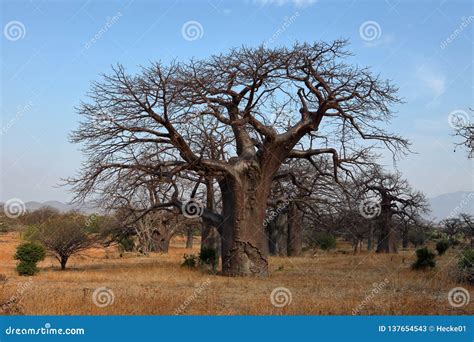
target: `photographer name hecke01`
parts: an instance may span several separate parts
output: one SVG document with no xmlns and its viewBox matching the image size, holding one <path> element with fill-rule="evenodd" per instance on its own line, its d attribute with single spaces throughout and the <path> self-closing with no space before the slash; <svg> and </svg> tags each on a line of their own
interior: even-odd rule
<svg viewBox="0 0 474 342">
<path fill-rule="evenodd" d="M 457 325 L 459 326 L 448 325 L 444 326 L 444 325 L 429 326 L 423 325 L 390 325 L 386 326 L 381 324 L 378 328 L 378 332 L 442 332 L 440 333 L 449 332 L 466 332 L 467 330 L 466 325 Z"/>
</svg>

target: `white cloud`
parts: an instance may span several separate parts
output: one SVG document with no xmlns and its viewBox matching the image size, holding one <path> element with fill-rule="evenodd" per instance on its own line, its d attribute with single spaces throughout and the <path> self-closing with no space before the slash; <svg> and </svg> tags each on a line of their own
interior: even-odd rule
<svg viewBox="0 0 474 342">
<path fill-rule="evenodd" d="M 390 34 L 382 34 L 380 38 L 372 41 L 366 41 L 364 42 L 364 46 L 371 48 L 372 47 L 376 47 L 385 45 L 389 45 L 393 43 L 394 41 L 394 36 Z"/>
<path fill-rule="evenodd" d="M 441 72 L 433 70 L 432 68 L 424 66 L 418 68 L 416 74 L 418 79 L 422 82 L 422 86 L 423 86 L 430 90 L 434 97 L 438 97 L 443 94 L 446 90 L 446 78 Z"/>
</svg>

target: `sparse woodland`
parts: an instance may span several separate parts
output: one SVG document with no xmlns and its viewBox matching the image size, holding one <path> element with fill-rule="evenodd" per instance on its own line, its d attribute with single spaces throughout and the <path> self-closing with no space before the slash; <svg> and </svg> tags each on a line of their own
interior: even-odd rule
<svg viewBox="0 0 474 342">
<path fill-rule="evenodd" d="M 435 298 L 458 283 L 472 289 L 474 274 L 473 246 L 474 217 L 459 212 L 439 222 L 428 221 L 429 206 L 424 194 L 411 186 L 401 172 L 388 170 L 380 164 L 380 154 L 388 152 L 396 160 L 411 152 L 409 140 L 389 130 L 394 106 L 402 103 L 394 84 L 366 68 L 351 64 L 347 40 L 329 42 L 301 43 L 285 48 L 238 48 L 203 59 L 150 65 L 133 75 L 119 64 L 94 83 L 78 110 L 81 121 L 70 140 L 83 148 L 86 160 L 76 175 L 64 181 L 74 194 L 74 203 L 97 202 L 98 214 L 86 215 L 80 212 L 61 213 L 49 207 L 27 212 L 17 218 L 0 217 L 1 255 L 4 285 L 22 280 L 15 273 L 14 249 L 22 241 L 43 245 L 47 258 L 39 263 L 38 283 L 74 282 L 71 288 L 58 290 L 71 298 L 71 306 L 51 297 L 55 311 L 46 307 L 32 309 L 32 303 L 42 299 L 37 292 L 8 308 L 8 313 L 87 314 L 86 292 L 97 283 L 110 283 L 119 296 L 111 314 L 170 314 L 189 292 L 181 292 L 210 277 L 213 294 L 206 294 L 196 307 L 187 309 L 193 314 L 273 314 L 275 309 L 266 307 L 267 290 L 280 285 L 293 289 L 294 305 L 284 309 L 286 314 L 350 314 L 374 284 L 388 279 L 384 295 L 374 301 L 373 306 L 358 309 L 357 313 L 382 314 L 416 314 L 457 313 Z M 461 127 L 455 133 L 463 139 L 460 143 L 472 154 L 472 127 Z M 144 308 L 137 304 L 144 290 L 153 306 Z M 243 305 L 245 288 L 256 298 L 253 304 Z M 473 313 L 472 305 L 466 305 L 461 313 Z"/>
</svg>

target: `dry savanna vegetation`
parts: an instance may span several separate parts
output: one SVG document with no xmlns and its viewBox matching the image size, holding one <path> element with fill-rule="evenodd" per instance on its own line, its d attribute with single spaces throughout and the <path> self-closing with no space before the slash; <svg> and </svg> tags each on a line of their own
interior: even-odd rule
<svg viewBox="0 0 474 342">
<path fill-rule="evenodd" d="M 178 313 L 188 315 L 350 315 L 359 307 L 358 314 L 381 315 L 474 314 L 473 303 L 456 309 L 448 303 L 448 291 L 458 285 L 451 274 L 457 251 L 452 250 L 440 257 L 436 268 L 422 272 L 413 271 L 409 268 L 414 259 L 414 250 L 401 251 L 395 255 L 364 252 L 353 256 L 350 245 L 340 242 L 336 250 L 293 258 L 281 257 L 271 257 L 270 275 L 266 278 L 230 278 L 181 267 L 183 253 L 199 252 L 196 247 L 191 251 L 185 248 L 183 237 L 173 238 L 168 254 L 152 253 L 148 256 L 140 256 L 135 253 L 126 253 L 120 258 L 117 248 L 91 249 L 71 258 L 69 268 L 62 272 L 57 261 L 48 257 L 39 263 L 40 273 L 32 278 L 17 276 L 15 270 L 15 261 L 11 258 L 20 240 L 18 233 L 0 234 L 0 272 L 9 278 L 1 290 L 0 302 L 14 296 L 20 288 L 25 288 L 17 305 L 19 314 L 48 315 L 164 315 L 175 314 L 188 299 L 189 304 Z M 113 304 L 103 307 L 95 306 L 92 300 L 92 292 L 98 287 L 106 287 L 112 290 L 115 297 Z M 272 305 L 270 297 L 272 290 L 278 287 L 286 287 L 291 293 L 291 303 L 280 308 Z M 473 287 L 463 285 L 472 292 Z M 359 308 L 365 299 L 367 303 Z M 379 289 L 378 293 L 373 292 L 375 288 Z M 197 239 L 194 246 L 199 246 Z"/>
<path fill-rule="evenodd" d="M 211 315 L 318 314 L 470 314 L 474 310 L 468 299 L 474 282 L 474 216 L 460 211 L 470 202 L 460 203 L 456 211 L 434 222 L 429 215 L 429 204 L 424 193 L 413 187 L 399 170 L 381 165 L 382 150 L 396 161 L 412 152 L 410 141 L 392 130 L 393 109 L 403 104 L 396 85 L 366 67 L 352 64 L 348 41 L 342 40 L 300 43 L 285 47 L 240 47 L 207 58 L 153 63 L 132 75 L 120 64 L 95 82 L 77 109 L 81 119 L 70 140 L 80 145 L 85 157 L 76 175 L 62 181 L 72 193 L 76 211 L 65 213 L 46 208 L 34 211 L 26 211 L 24 203 L 6 202 L 0 222 L 1 232 L 2 310 L 8 313 L 31 314 L 207 314 Z M 455 133 L 472 141 L 471 127 L 462 127 Z M 94 203 L 95 214 L 88 217 L 81 210 Z M 24 285 L 25 278 L 18 275 L 32 275 L 31 281 Z M 470 148 L 472 142 L 465 140 L 460 145 Z"/>
</svg>

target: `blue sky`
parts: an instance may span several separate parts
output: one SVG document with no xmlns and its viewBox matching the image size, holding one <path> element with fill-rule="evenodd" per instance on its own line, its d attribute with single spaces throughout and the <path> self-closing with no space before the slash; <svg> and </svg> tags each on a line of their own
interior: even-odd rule
<svg viewBox="0 0 474 342">
<path fill-rule="evenodd" d="M 415 187 L 432 196 L 449 192 L 474 190 L 473 165 L 463 150 L 454 151 L 453 129 L 449 124 L 449 114 L 455 111 L 465 116 L 473 106 L 473 43 L 474 15 L 472 1 L 330 1 L 290 0 L 206 1 L 137 1 L 1 1 L 0 14 L 1 34 L 0 43 L 1 93 L 0 202 L 16 197 L 25 201 L 68 200 L 70 195 L 65 188 L 57 187 L 60 179 L 75 174 L 82 159 L 79 147 L 68 143 L 68 133 L 77 126 L 79 118 L 74 108 L 84 99 L 91 82 L 109 71 L 112 64 L 121 63 L 131 72 L 151 61 L 204 57 L 241 45 L 254 46 L 266 42 L 268 46 L 289 45 L 296 41 L 329 41 L 339 38 L 349 38 L 354 55 L 350 62 L 370 67 L 398 85 L 405 103 L 396 108 L 398 115 L 389 128 L 411 139 L 415 153 L 399 162 L 397 166 Z M 183 24 L 197 21 L 198 36 L 183 35 Z M 392 169 L 391 159 L 387 158 L 382 161 Z"/>
</svg>

